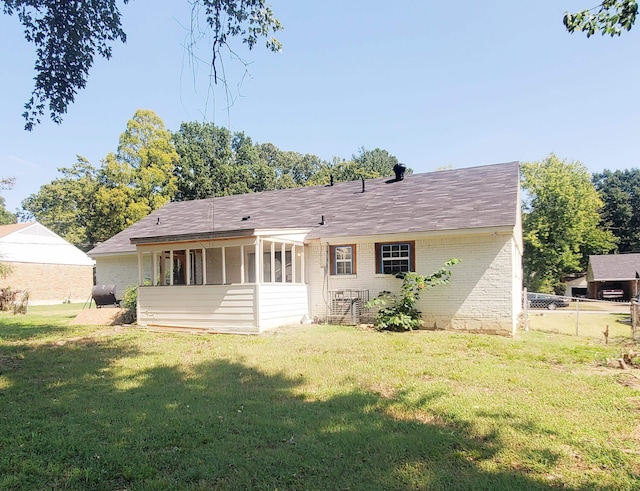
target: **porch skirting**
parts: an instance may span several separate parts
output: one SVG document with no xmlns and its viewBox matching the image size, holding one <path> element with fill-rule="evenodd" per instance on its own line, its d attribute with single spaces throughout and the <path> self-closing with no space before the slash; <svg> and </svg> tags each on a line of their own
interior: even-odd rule
<svg viewBox="0 0 640 491">
<path fill-rule="evenodd" d="M 138 304 L 137 311 L 138 325 L 150 328 L 184 329 L 188 331 L 245 334 L 257 334 L 266 330 L 289 324 L 297 324 L 309 311 L 308 289 L 306 284 L 242 284 L 220 285 L 141 286 L 138 291 Z"/>
</svg>

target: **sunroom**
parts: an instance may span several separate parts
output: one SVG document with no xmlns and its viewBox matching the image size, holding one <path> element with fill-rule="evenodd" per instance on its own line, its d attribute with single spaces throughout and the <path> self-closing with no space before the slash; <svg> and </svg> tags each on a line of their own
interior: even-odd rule
<svg viewBox="0 0 640 491">
<path fill-rule="evenodd" d="M 146 237 L 130 239 L 136 246 L 138 258 L 138 295 L 137 316 L 139 325 L 156 328 L 179 328 L 230 333 L 258 333 L 271 328 L 300 321 L 309 311 L 308 289 L 305 279 L 304 233 L 299 231 L 280 233 L 250 230 L 212 234 L 196 237 L 177 236 L 171 237 Z"/>
</svg>

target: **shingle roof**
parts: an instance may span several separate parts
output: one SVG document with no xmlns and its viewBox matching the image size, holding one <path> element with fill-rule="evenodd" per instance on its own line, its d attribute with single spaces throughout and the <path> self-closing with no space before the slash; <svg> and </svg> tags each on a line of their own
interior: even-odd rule
<svg viewBox="0 0 640 491">
<path fill-rule="evenodd" d="M 130 239 L 161 238 L 210 234 L 213 230 L 217 233 L 231 235 L 251 234 L 254 230 L 277 229 L 309 229 L 308 238 L 320 238 L 413 232 L 437 231 L 512 226 L 516 224 L 519 201 L 519 166 L 517 162 L 410 175 L 400 182 L 385 178 L 365 180 L 363 193 L 361 181 L 337 183 L 333 186 L 319 186 L 288 189 L 191 201 L 170 203 L 90 251 L 90 255 L 121 253 L 135 251 Z M 320 225 L 323 216 L 327 224 Z"/>
<path fill-rule="evenodd" d="M 619 281 L 632 280 L 636 279 L 636 273 L 640 273 L 640 254 L 635 253 L 629 254 L 593 255 L 589 256 L 589 281 Z"/>
</svg>

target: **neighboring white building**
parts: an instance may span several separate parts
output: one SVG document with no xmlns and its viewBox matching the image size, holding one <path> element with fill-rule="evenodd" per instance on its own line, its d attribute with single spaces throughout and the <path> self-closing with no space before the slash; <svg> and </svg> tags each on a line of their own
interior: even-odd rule
<svg viewBox="0 0 640 491">
<path fill-rule="evenodd" d="M 570 279 L 565 282 L 566 286 L 565 297 L 586 298 L 588 289 L 587 275 L 583 273 L 583 275 Z"/>
<path fill-rule="evenodd" d="M 513 334 L 518 326 L 522 303 L 522 239 L 518 163 L 511 163 L 411 175 L 401 179 L 376 179 L 231 196 L 169 204 L 88 252 L 96 261 L 97 284 L 115 284 L 118 292 L 133 284 L 139 284 L 138 323 L 143 326 L 157 326 L 229 332 L 252 333 L 309 318 L 320 321 L 357 320 L 365 300 L 385 291 L 398 292 L 401 282 L 394 273 L 409 270 L 427 274 L 437 271 L 450 257 L 462 260 L 454 266 L 451 283 L 424 293 L 418 306 L 427 328 Z"/>
<path fill-rule="evenodd" d="M 22 291 L 29 291 L 29 304 L 51 304 L 67 302 L 84 302 L 91 297 L 94 261 L 83 252 L 44 226 L 36 222 L 0 225 L 0 261 L 11 267 L 11 273 L 5 278 L 0 280 L 0 286 Z"/>
</svg>

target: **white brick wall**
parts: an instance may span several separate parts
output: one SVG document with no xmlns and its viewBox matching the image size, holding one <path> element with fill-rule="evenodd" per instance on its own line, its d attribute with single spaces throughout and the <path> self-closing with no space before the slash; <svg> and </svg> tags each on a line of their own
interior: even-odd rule
<svg viewBox="0 0 640 491">
<path fill-rule="evenodd" d="M 520 243 L 516 236 L 505 234 L 491 233 L 486 234 L 423 238 L 416 240 L 416 271 L 423 274 L 429 274 L 437 270 L 450 258 L 457 258 L 462 261 L 452 267 L 452 282 L 448 285 L 438 286 L 424 293 L 418 305 L 422 313 L 426 328 L 454 329 L 512 334 L 520 316 L 522 280 Z M 309 288 L 309 311 L 311 316 L 324 319 L 327 313 L 328 289 L 358 289 L 369 290 L 370 299 L 386 289 L 398 294 L 402 281 L 390 275 L 375 274 L 375 241 L 356 242 L 356 275 L 341 276 L 325 274 L 328 246 L 315 240 L 305 248 L 305 275 Z M 127 286 L 138 284 L 137 255 L 96 258 L 97 284 L 116 284 L 116 290 L 119 297 Z M 144 254 L 144 278 L 150 278 L 151 255 Z M 236 258 L 231 253 L 227 258 L 227 266 L 236 265 Z M 342 244 L 355 244 L 355 239 L 346 238 Z M 394 242 L 394 237 L 387 237 L 383 242 Z M 238 282 L 239 278 L 228 278 L 228 282 Z"/>
<path fill-rule="evenodd" d="M 453 272 L 450 285 L 438 286 L 424 293 L 418 305 L 422 313 L 426 328 L 449 329 L 509 333 L 513 331 L 518 314 L 515 309 L 519 302 L 514 299 L 514 294 L 519 297 L 520 286 L 514 288 L 521 279 L 518 252 L 510 235 L 487 235 L 447 237 L 416 240 L 416 271 L 426 275 L 438 270 L 449 258 L 457 258 L 462 261 L 451 268 Z M 323 267 L 326 263 L 327 245 L 316 242 L 309 247 L 307 255 L 308 264 L 307 275 L 310 285 L 310 315 L 325 318 L 327 291 L 331 289 L 368 289 L 371 299 L 386 289 L 398 294 L 402 281 L 390 275 L 375 275 L 375 242 L 358 243 L 356 248 L 357 274 L 347 276 L 325 275 Z M 345 244 L 354 243 L 346 239 Z"/>
<path fill-rule="evenodd" d="M 126 255 L 96 258 L 96 285 L 116 285 L 116 296 L 120 300 L 126 288 L 132 285 L 138 285 L 138 258 L 136 254 Z M 151 255 L 145 254 L 143 257 L 143 279 L 151 281 Z"/>
</svg>

